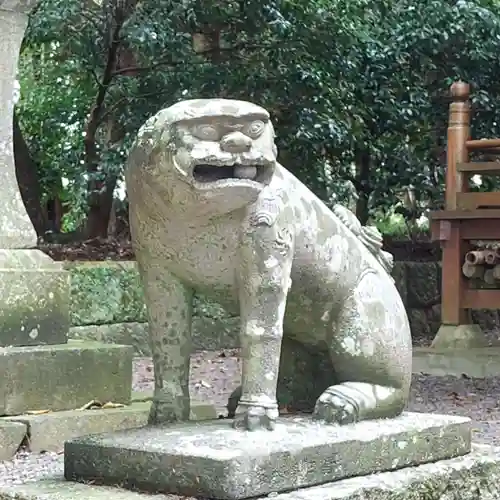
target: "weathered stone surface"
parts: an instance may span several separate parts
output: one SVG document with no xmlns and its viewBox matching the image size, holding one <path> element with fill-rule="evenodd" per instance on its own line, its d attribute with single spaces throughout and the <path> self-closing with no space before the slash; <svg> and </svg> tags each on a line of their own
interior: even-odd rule
<svg viewBox="0 0 500 500">
<path fill-rule="evenodd" d="M 485 348 L 457 349 L 415 348 L 413 355 L 413 372 L 430 374 L 436 376 L 453 376 L 460 377 L 464 374 L 470 377 L 477 378 L 497 377 L 500 376 L 500 347 L 487 347 Z"/>
<path fill-rule="evenodd" d="M 69 338 L 77 340 L 92 341 L 130 345 L 134 348 L 135 356 L 151 356 L 151 350 L 148 340 L 148 323 L 120 323 L 100 325 L 92 325 L 73 327 L 69 329 Z M 215 350 L 223 348 L 239 348 L 239 318 L 229 318 L 225 320 L 218 320 L 206 317 L 194 317 L 193 322 L 192 342 L 194 350 Z"/>
<path fill-rule="evenodd" d="M 0 60 L 2 64 L 0 74 L 0 118 L 0 197 L 2 201 L 2 208 L 0 212 L 0 248 L 31 248 L 35 246 L 37 241 L 37 236 L 21 197 L 15 170 L 13 148 L 13 120 L 14 98 L 14 85 L 17 69 L 19 53 L 28 19 L 26 15 L 35 4 L 35 0 L 3 0 L 0 4 Z"/>
<path fill-rule="evenodd" d="M 391 277 L 392 257 L 382 250 L 383 236 L 373 227 L 363 227 L 354 214 L 339 204 L 330 209 L 277 161 L 274 129 L 268 111 L 252 103 L 225 99 L 200 99 L 179 102 L 157 113 L 142 126 L 131 149 L 125 172 L 128 194 L 131 235 L 147 302 L 150 339 L 156 376 L 152 420 L 157 423 L 186 418 L 188 407 L 188 382 L 194 293 L 203 294 L 241 317 L 242 392 L 234 424 L 248 430 L 263 426 L 271 430 L 278 415 L 276 396 L 282 337 L 291 337 L 313 351 L 327 348 L 335 364 L 328 387 L 318 400 L 314 410 L 315 418 L 341 424 L 400 414 L 408 398 L 411 375 L 411 333 L 404 305 Z"/>
<path fill-rule="evenodd" d="M 475 445 L 471 453 L 465 456 L 404 469 L 341 480 L 273 496 L 278 500 L 497 500 L 500 496 L 500 450 L 487 446 Z M 83 484 L 65 481 L 61 476 L 54 476 L 17 486 L 0 486 L 0 500 L 172 500 L 172 496 L 168 495 L 133 492 L 115 487 L 100 486 L 92 484 Z"/>
<path fill-rule="evenodd" d="M 148 342 L 148 323 L 134 323 L 120 323 L 71 327 L 68 334 L 70 339 L 85 341 L 94 341 L 113 344 L 129 345 L 133 347 L 135 356 L 151 356 L 151 349 Z"/>
<path fill-rule="evenodd" d="M 69 274 L 62 267 L 60 263 L 56 262 L 39 250 L 0 250 L 0 346 L 17 346 L 55 344 L 66 343 L 69 326 Z"/>
<path fill-rule="evenodd" d="M 440 269 L 437 262 L 406 262 L 407 276 L 407 307 L 412 308 L 424 308 L 435 305 L 440 302 L 441 289 L 440 288 Z"/>
<path fill-rule="evenodd" d="M 189 419 L 198 421 L 215 419 L 218 418 L 219 414 L 216 407 L 213 405 L 202 402 L 198 402 L 194 400 L 191 400 L 190 415 Z M 151 402 L 153 398 L 154 391 L 132 391 L 131 402 Z"/>
<path fill-rule="evenodd" d="M 24 14 L 28 14 L 33 8 L 36 4 L 38 0 L 0 0 L 0 11 L 4 10 L 5 11 L 9 11 Z"/>
<path fill-rule="evenodd" d="M 24 423 L 8 421 L 4 419 L 0 419 L 0 461 L 11 459 L 16 453 L 23 441 L 27 433 L 27 427 Z"/>
<path fill-rule="evenodd" d="M 135 322 L 146 322 L 146 312 L 142 288 L 136 267 L 134 262 L 93 263 L 67 263 L 65 267 L 71 271 L 71 324 L 75 326 Z"/>
<path fill-rule="evenodd" d="M 104 402 L 108 401 L 126 403 L 130 402 L 132 369 L 132 348 L 128 346 L 77 342 L 73 341 L 65 345 L 0 348 L 0 415 L 17 415 L 33 410 L 66 410 L 78 408 L 94 399 Z"/>
<path fill-rule="evenodd" d="M 142 427 L 147 424 L 151 402 L 137 402 L 123 408 L 98 409 L 94 410 L 78 410 L 62 411 L 39 415 L 22 415 L 15 417 L 5 417 L 0 420 L 0 438 L 2 433 L 2 424 L 6 423 L 22 425 L 25 431 L 27 425 L 30 451 L 37 453 L 47 451 L 63 451 L 65 441 L 90 434 L 102 433 Z M 190 420 L 206 420 L 218 418 L 214 406 L 203 403 L 192 402 Z M 2 444 L 0 440 L 0 454 Z"/>
<path fill-rule="evenodd" d="M 462 455 L 470 452 L 470 420 L 465 418 L 425 414 L 406 413 L 394 419 L 364 422 L 344 427 L 321 425 L 306 417 L 287 417 L 278 421 L 275 431 L 270 433 L 263 429 L 252 432 L 239 432 L 231 427 L 231 421 L 221 420 L 197 424 L 187 423 L 161 427 L 146 427 L 142 429 L 85 437 L 65 442 L 65 477 L 69 480 L 101 480 L 108 484 L 117 483 L 149 491 L 225 499 L 240 499 L 329 482 L 348 477 L 395 469 Z"/>
<path fill-rule="evenodd" d="M 432 348 L 441 349 L 468 349 L 485 347 L 489 346 L 487 340 L 479 325 L 470 324 L 464 325 L 443 325 L 439 329 L 431 345 Z"/>
</svg>

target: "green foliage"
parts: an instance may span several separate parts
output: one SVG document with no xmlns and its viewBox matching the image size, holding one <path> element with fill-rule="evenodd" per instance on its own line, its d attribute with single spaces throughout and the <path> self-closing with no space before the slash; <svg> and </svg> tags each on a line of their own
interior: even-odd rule
<svg viewBox="0 0 500 500">
<path fill-rule="evenodd" d="M 151 115 L 181 98 L 222 96 L 256 101 L 271 110 L 276 127 L 281 161 L 327 202 L 358 200 L 358 216 L 383 218 L 399 211 L 411 226 L 429 206 L 438 206 L 442 197 L 448 85 L 460 77 L 472 84 L 476 109 L 473 135 L 479 137 L 499 136 L 500 84 L 500 4 L 492 0 L 402 0 L 247 0 L 220 2 L 158 0 L 154 2 L 120 1 L 42 0 L 30 23 L 19 68 L 23 96 L 18 108 L 20 119 L 47 191 L 61 190 L 61 176 L 70 180 L 63 191 L 80 215 L 89 194 L 88 179 L 120 179 L 127 152 L 139 126 Z M 220 44 L 201 53 L 194 50 L 193 34 L 202 33 L 206 40 L 220 35 Z M 96 124 L 94 155 L 90 154 L 83 137 Z M 413 199 L 410 206 L 402 200 L 408 191 Z M 120 132 L 112 139 L 110 129 Z"/>
</svg>

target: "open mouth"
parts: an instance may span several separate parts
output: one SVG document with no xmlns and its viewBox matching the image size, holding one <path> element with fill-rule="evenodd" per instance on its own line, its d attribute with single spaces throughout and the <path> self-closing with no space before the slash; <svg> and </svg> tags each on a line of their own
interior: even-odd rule
<svg viewBox="0 0 500 500">
<path fill-rule="evenodd" d="M 229 166 L 220 166 L 205 164 L 201 164 L 194 167 L 193 172 L 193 176 L 196 181 L 202 183 L 210 183 L 222 180 L 235 179 L 244 179 L 259 182 L 265 175 L 268 167 L 261 165 L 250 165 L 236 164 Z"/>
</svg>

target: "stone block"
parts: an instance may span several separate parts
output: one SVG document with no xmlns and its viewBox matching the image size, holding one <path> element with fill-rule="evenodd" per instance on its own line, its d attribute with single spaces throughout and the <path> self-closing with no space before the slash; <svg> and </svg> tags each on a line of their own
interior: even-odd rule
<svg viewBox="0 0 500 500">
<path fill-rule="evenodd" d="M 277 500 L 497 500 L 500 496 L 500 450 L 490 446 L 474 445 L 471 453 L 465 456 L 398 470 L 345 479 L 322 485 L 305 488 L 272 496 Z M 172 500 L 172 496 L 159 494 L 155 495 L 125 490 L 121 488 L 65 481 L 61 475 L 53 475 L 42 479 L 15 486 L 0 486 L 0 500 Z"/>
<path fill-rule="evenodd" d="M 20 425 L 27 431 L 29 447 L 30 451 L 37 453 L 49 451 L 57 452 L 63 450 L 65 441 L 90 434 L 102 433 L 143 427 L 147 424 L 151 402 L 137 402 L 122 408 L 97 409 L 93 410 L 78 410 L 62 411 L 39 415 L 22 415 L 15 417 L 6 417 L 0 421 L 0 437 L 2 422 Z M 190 420 L 205 420 L 217 418 L 215 408 L 209 404 L 192 402 Z"/>
<path fill-rule="evenodd" d="M 131 345 L 134 349 L 135 356 L 152 356 L 148 336 L 148 323 L 133 323 L 121 323 L 98 325 L 91 325 L 71 327 L 69 331 L 69 339 Z M 208 317 L 194 317 L 192 341 L 194 350 L 215 350 L 239 347 L 239 317 L 216 320 Z"/>
<path fill-rule="evenodd" d="M 242 499 L 316 485 L 351 477 L 386 471 L 451 458 L 469 453 L 471 449 L 470 420 L 465 418 L 427 414 L 406 413 L 394 419 L 369 421 L 343 427 L 320 424 L 307 417 L 283 417 L 272 432 L 263 429 L 252 432 L 233 430 L 231 420 L 220 420 L 201 423 L 183 423 L 161 427 L 149 427 L 109 434 L 89 436 L 65 442 L 65 476 L 67 480 L 95 480 L 146 491 L 222 499 Z"/>
<path fill-rule="evenodd" d="M 0 250 L 0 346 L 19 346 L 60 344 L 66 342 L 69 325 L 69 273 L 64 270 L 61 263 L 56 262 L 39 250 Z"/>
<path fill-rule="evenodd" d="M 440 273 L 440 268 L 436 262 L 406 262 L 407 278 L 407 307 L 412 308 L 426 308 L 432 306 L 441 302 Z"/>
<path fill-rule="evenodd" d="M 395 284 L 406 307 L 407 301 L 407 293 L 408 293 L 407 289 L 406 262 L 395 262 L 392 270 L 391 274 L 394 279 Z"/>
<path fill-rule="evenodd" d="M 408 318 L 410 323 L 412 338 L 414 343 L 430 345 L 441 325 L 441 303 L 427 308 L 415 309 L 407 309 Z"/>
<path fill-rule="evenodd" d="M 26 424 L 19 422 L 12 422 L 5 419 L 0 419 L 0 461 L 12 459 L 11 458 L 15 455 L 25 438 L 27 433 L 27 428 Z"/>
<path fill-rule="evenodd" d="M 85 341 L 94 341 L 106 343 L 128 345 L 132 346 L 134 351 L 134 356 L 147 357 L 151 357 L 151 351 L 148 338 L 148 323 L 141 323 L 134 322 L 130 323 L 120 323 L 97 325 L 74 326 L 69 329 L 69 339 Z"/>
<path fill-rule="evenodd" d="M 487 347 L 488 343 L 484 334 L 479 325 L 472 324 L 462 325 L 448 325 L 442 324 L 432 342 L 431 347 L 441 349 L 469 349 Z"/>
<path fill-rule="evenodd" d="M 135 322 L 147 322 L 142 286 L 135 262 L 96 262 L 80 263 L 67 263 L 66 268 L 71 272 L 71 324 L 75 326 Z"/>
<path fill-rule="evenodd" d="M 128 346 L 71 341 L 67 344 L 48 346 L 14 347 L 0 348 L 0 415 L 17 415 L 34 410 L 49 410 L 53 411 L 75 409 L 94 399 L 105 402 L 129 403 L 131 393 L 132 363 L 132 348 Z"/>
<path fill-rule="evenodd" d="M 414 348 L 413 355 L 412 369 L 413 373 L 423 373 L 438 376 L 451 376 L 460 377 L 464 375 L 474 378 L 500 377 L 500 347 L 485 347 L 487 348 L 465 349 L 447 349 L 425 348 Z"/>
<path fill-rule="evenodd" d="M 471 310 L 471 323 L 476 324 L 484 331 L 490 331 L 496 329 L 500 323 L 500 310 L 491 310 L 482 309 L 478 310 Z"/>
<path fill-rule="evenodd" d="M 216 408 L 214 405 L 202 402 L 191 400 L 190 416 L 190 420 L 195 420 L 199 421 L 204 420 L 209 420 L 218 418 L 218 413 Z M 133 391 L 131 398 L 132 403 L 138 403 L 151 402 L 153 398 L 154 390 L 148 391 Z M 148 410 L 149 412 L 149 405 Z"/>
</svg>

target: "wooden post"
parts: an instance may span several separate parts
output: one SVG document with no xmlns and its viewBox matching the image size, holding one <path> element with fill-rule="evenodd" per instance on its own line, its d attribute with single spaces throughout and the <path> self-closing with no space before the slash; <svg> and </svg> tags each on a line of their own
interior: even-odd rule
<svg viewBox="0 0 500 500">
<path fill-rule="evenodd" d="M 453 101 L 450 106 L 449 111 L 448 137 L 447 140 L 447 159 L 446 182 L 445 204 L 447 210 L 453 210 L 457 208 L 457 193 L 467 191 L 468 189 L 468 181 L 462 173 L 458 172 L 456 167 L 457 163 L 466 163 L 469 157 L 466 144 L 470 134 L 470 103 L 469 101 L 470 89 L 469 85 L 463 82 L 456 82 L 451 86 L 450 90 Z"/>
<path fill-rule="evenodd" d="M 469 157 L 466 144 L 470 134 L 470 118 L 469 85 L 463 82 L 455 82 L 450 89 L 453 100 L 450 106 L 449 117 L 447 152 L 446 186 L 445 203 L 447 210 L 455 210 L 457 206 L 457 192 L 468 191 L 468 180 L 462 173 L 457 172 L 456 163 L 466 163 Z M 451 226 L 447 239 L 442 244 L 442 325 L 459 325 L 468 323 L 468 311 L 461 307 L 463 292 L 467 284 L 461 268 L 469 245 L 461 239 L 460 230 L 460 220 L 450 221 Z"/>
</svg>

